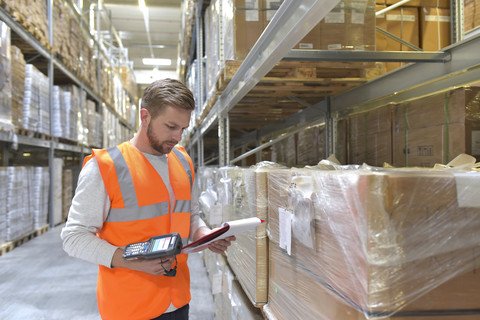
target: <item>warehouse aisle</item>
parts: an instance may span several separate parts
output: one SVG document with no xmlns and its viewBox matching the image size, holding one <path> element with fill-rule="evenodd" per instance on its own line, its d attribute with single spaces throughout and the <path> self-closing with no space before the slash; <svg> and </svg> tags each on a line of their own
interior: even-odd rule
<svg viewBox="0 0 480 320">
<path fill-rule="evenodd" d="M 100 319 L 96 302 L 96 292 L 97 266 L 77 259 L 71 258 L 63 251 L 60 237 L 61 225 L 1 256 L 0 257 L 0 320 L 22 320 L 26 319 L 45 320 L 96 320 Z M 192 299 L 190 307 L 190 320 L 208 320 L 213 318 L 214 305 L 210 285 L 201 254 L 190 255 L 189 262 L 192 273 Z"/>
</svg>

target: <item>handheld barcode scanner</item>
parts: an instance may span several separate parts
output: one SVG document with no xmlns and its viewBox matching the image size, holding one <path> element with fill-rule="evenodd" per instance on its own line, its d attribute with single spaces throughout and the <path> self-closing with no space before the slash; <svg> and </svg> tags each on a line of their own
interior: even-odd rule
<svg viewBox="0 0 480 320">
<path fill-rule="evenodd" d="M 122 256 L 126 260 L 138 258 L 144 258 L 149 259 L 158 258 L 166 256 L 177 256 L 181 251 L 183 246 L 181 236 L 177 233 L 172 233 L 164 235 L 152 237 L 148 241 L 129 244 L 126 247 Z M 177 263 L 175 257 L 175 266 L 173 269 L 166 271 L 165 276 L 173 277 L 176 275 Z"/>
</svg>

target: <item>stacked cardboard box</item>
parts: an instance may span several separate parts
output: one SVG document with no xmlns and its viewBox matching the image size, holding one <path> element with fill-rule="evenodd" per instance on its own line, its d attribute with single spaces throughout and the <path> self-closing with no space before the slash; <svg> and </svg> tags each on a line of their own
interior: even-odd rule
<svg viewBox="0 0 480 320">
<path fill-rule="evenodd" d="M 394 144 L 393 165 L 398 166 L 415 166 L 432 167 L 437 163 L 445 164 L 461 153 L 471 154 L 480 159 L 480 122 L 478 116 L 480 109 L 480 89 L 475 87 L 465 87 L 432 95 L 397 105 L 394 111 Z"/>
<path fill-rule="evenodd" d="M 22 115 L 23 103 L 25 88 L 25 67 L 26 63 L 23 54 L 19 48 L 12 45 L 11 47 L 12 65 L 11 63 L 12 87 L 12 122 L 15 127 L 22 128 L 22 121 L 23 117 Z"/>
<path fill-rule="evenodd" d="M 426 7 L 424 6 L 419 8 L 420 10 L 420 32 L 421 48 L 426 51 L 435 51 L 440 50 L 451 44 L 451 22 L 450 9 L 434 7 Z"/>
<path fill-rule="evenodd" d="M 10 28 L 4 23 L 0 20 L 0 129 L 5 128 L 9 129 L 12 125 L 12 114 L 11 110 L 12 92 L 11 64 L 10 41 Z"/>
<path fill-rule="evenodd" d="M 480 1 L 478 0 L 465 0 L 464 3 L 464 30 L 462 30 L 466 33 L 475 29 L 480 25 Z"/>
<path fill-rule="evenodd" d="M 53 196 L 52 211 L 52 215 L 53 221 L 50 222 L 55 226 L 63 222 L 64 222 L 63 215 L 63 209 L 62 202 L 63 198 L 62 194 L 63 186 L 63 181 L 62 176 L 64 163 L 62 158 L 54 158 L 53 164 L 52 179 L 52 190 Z"/>
<path fill-rule="evenodd" d="M 65 121 L 64 128 L 65 129 L 63 137 L 70 140 L 77 141 L 78 137 L 77 129 L 78 113 L 79 106 L 80 102 L 79 97 L 80 99 L 79 93 L 80 89 L 74 85 L 69 85 L 67 86 L 61 86 L 62 90 L 60 92 L 60 100 L 61 110 L 64 114 Z"/>
<path fill-rule="evenodd" d="M 296 155 L 296 165 L 315 165 L 321 160 L 325 158 L 326 153 L 325 144 L 326 139 L 325 134 L 325 126 L 314 126 L 305 129 L 297 134 Z"/>
<path fill-rule="evenodd" d="M 373 171 L 367 168 L 359 170 L 353 169 L 334 171 L 295 169 L 268 172 L 268 190 L 270 255 L 269 294 L 268 303 L 264 310 L 272 315 L 271 319 L 358 319 L 405 314 L 433 319 L 439 314 L 478 309 L 478 272 L 475 262 L 478 257 L 477 249 L 480 240 L 477 235 L 480 222 L 476 214 L 479 205 L 472 187 L 480 178 L 478 172 L 457 174 L 447 171 L 413 169 L 407 170 L 394 169 Z"/>
<path fill-rule="evenodd" d="M 296 165 L 297 161 L 297 135 L 291 135 L 290 136 L 272 145 L 272 161 L 278 163 L 288 166 L 292 166 Z"/>
<path fill-rule="evenodd" d="M 31 198 L 33 202 L 32 208 L 33 212 L 33 221 L 34 229 L 38 229 L 47 225 L 48 221 L 48 212 L 49 190 L 49 186 L 50 182 L 49 177 L 49 167 L 32 167 L 33 178 L 32 182 L 33 190 Z"/>
<path fill-rule="evenodd" d="M 348 158 L 347 163 L 358 164 L 366 163 L 375 166 L 383 166 L 383 162 L 392 163 L 392 112 L 393 106 L 387 105 L 371 111 L 353 115 L 348 117 Z"/>
</svg>

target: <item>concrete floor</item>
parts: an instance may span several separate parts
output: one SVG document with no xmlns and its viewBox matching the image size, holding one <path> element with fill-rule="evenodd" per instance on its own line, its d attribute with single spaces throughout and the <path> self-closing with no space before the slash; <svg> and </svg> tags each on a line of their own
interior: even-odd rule
<svg viewBox="0 0 480 320">
<path fill-rule="evenodd" d="M 0 257 L 0 320 L 24 320 L 28 319 L 43 320 L 96 320 L 101 319 L 98 313 L 96 297 L 97 266 L 77 259 L 71 258 L 63 251 L 60 236 L 61 226 L 49 230 L 42 235 L 31 240 Z M 190 304 L 190 320 L 209 320 L 214 318 L 214 305 L 207 273 L 200 253 L 189 255 L 189 265 L 192 270 L 196 270 L 195 276 L 191 275 L 191 284 L 192 300 Z"/>
</svg>

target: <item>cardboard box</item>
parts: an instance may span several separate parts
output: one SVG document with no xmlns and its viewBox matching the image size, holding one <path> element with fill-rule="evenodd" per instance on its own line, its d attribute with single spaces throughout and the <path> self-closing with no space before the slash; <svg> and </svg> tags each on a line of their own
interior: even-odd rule
<svg viewBox="0 0 480 320">
<path fill-rule="evenodd" d="M 232 42 L 234 46 L 233 51 L 233 55 L 228 53 L 225 47 L 225 60 L 243 60 L 248 54 L 262 33 L 265 27 L 265 25 L 261 9 L 261 0 L 233 0 L 233 41 L 229 42 L 225 38 L 224 45 Z M 224 18 L 228 19 L 230 15 L 225 13 Z"/>
<path fill-rule="evenodd" d="M 384 162 L 392 163 L 392 114 L 393 106 L 388 105 L 370 111 L 350 116 L 348 119 L 348 132 L 349 136 L 348 141 L 348 164 L 361 164 L 365 163 L 369 165 L 378 166 L 383 166 Z"/>
<path fill-rule="evenodd" d="M 307 128 L 297 134 L 297 143 L 296 147 L 297 159 L 297 165 L 316 165 L 321 160 L 326 158 L 325 149 L 325 126 L 316 126 Z"/>
<path fill-rule="evenodd" d="M 445 164 L 461 153 L 471 154 L 478 159 L 480 155 L 478 130 L 480 129 L 480 89 L 475 87 L 466 87 L 432 95 L 400 104 L 394 108 L 394 156 L 393 165 L 398 166 L 418 166 L 431 167 L 437 163 Z"/>
<path fill-rule="evenodd" d="M 419 14 L 417 8 L 405 7 L 400 7 L 385 13 L 386 27 L 386 31 L 407 42 L 418 47 L 420 46 L 419 35 Z M 386 51 L 412 51 L 412 49 L 405 45 L 387 36 L 386 41 Z M 389 62 L 385 64 L 385 68 L 387 71 L 391 71 L 401 66 L 404 63 L 394 62 Z"/>
<path fill-rule="evenodd" d="M 450 10 L 448 9 L 434 8 L 420 7 L 421 31 L 421 48 L 426 51 L 438 51 L 451 44 L 451 23 Z"/>
</svg>

